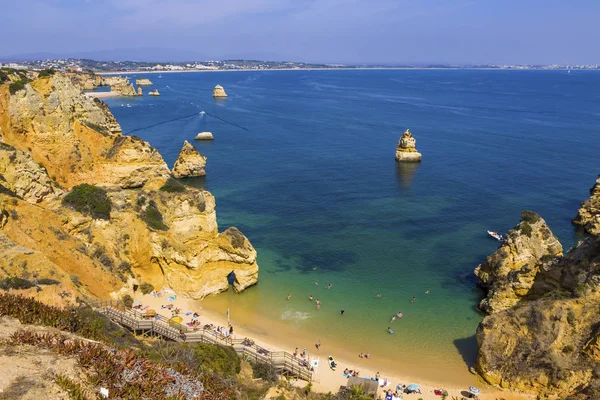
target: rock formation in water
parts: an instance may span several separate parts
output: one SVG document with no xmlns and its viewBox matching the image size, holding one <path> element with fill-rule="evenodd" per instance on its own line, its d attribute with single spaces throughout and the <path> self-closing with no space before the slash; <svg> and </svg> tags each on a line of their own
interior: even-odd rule
<svg viewBox="0 0 600 400">
<path fill-rule="evenodd" d="M 206 175 L 205 168 L 207 158 L 198 152 L 196 148 L 186 140 L 181 150 L 172 170 L 172 175 L 176 178 L 194 177 Z"/>
<path fill-rule="evenodd" d="M 222 98 L 227 97 L 227 95 L 224 89 L 221 85 L 216 85 L 213 91 L 213 97 L 218 98 Z"/>
<path fill-rule="evenodd" d="M 170 172 L 160 154 L 142 139 L 122 135 L 120 127 L 106 105 L 99 100 L 87 98 L 63 73 L 37 80 L 11 96 L 6 85 L 0 85 L 0 127 L 3 142 L 0 147 L 0 279 L 7 276 L 53 278 L 84 296 L 106 297 L 130 289 L 132 282 L 148 282 L 159 288 L 165 286 L 197 299 L 229 288 L 228 277 L 233 271 L 235 277 L 234 288 L 239 291 L 257 282 L 256 252 L 246 237 L 234 227 L 218 233 L 214 197 L 207 191 L 181 185 L 170 177 Z M 89 208 L 76 209 L 64 202 L 65 196 L 80 189 L 81 183 L 105 188 L 105 199 L 98 197 L 109 213 L 105 218 L 93 217 Z M 80 201 L 87 201 L 85 196 L 76 198 Z"/>
<path fill-rule="evenodd" d="M 395 157 L 397 161 L 404 162 L 420 162 L 423 156 L 415 149 L 416 141 L 408 128 L 401 137 L 398 144 Z"/>
<path fill-rule="evenodd" d="M 149 92 L 148 95 L 151 96 L 160 96 L 160 94 L 158 90 L 159 89 L 154 89 L 154 90 Z"/>
<path fill-rule="evenodd" d="M 477 330 L 479 353 L 475 370 L 490 384 L 537 394 L 543 398 L 554 399 L 583 399 L 600 398 L 600 237 L 590 237 L 568 251 L 564 257 L 560 255 L 560 246 L 543 221 L 536 213 L 522 215 L 522 222 L 509 233 L 507 242 L 482 265 L 476 271 L 484 287 L 489 289 L 488 300 L 481 303 L 483 308 L 491 314 L 484 318 Z"/>
<path fill-rule="evenodd" d="M 488 291 L 488 296 L 480 303 L 480 308 L 487 313 L 494 313 L 514 306 L 524 297 L 530 294 L 535 278 L 543 264 L 553 262 L 558 256 L 562 256 L 562 246 L 558 240 L 552 233 L 546 223 L 538 214 L 528 211 L 522 211 L 520 224 L 509 231 L 505 240 L 495 253 L 487 257 L 487 261 L 476 268 L 475 273 L 479 279 L 482 286 Z"/>
<path fill-rule="evenodd" d="M 135 84 L 138 86 L 149 86 L 153 84 L 149 79 L 145 78 L 139 78 L 138 80 L 137 78 Z"/>
<path fill-rule="evenodd" d="M 213 134 L 210 132 L 201 132 L 196 135 L 195 140 L 213 140 L 214 138 Z"/>
<path fill-rule="evenodd" d="M 137 90 L 137 94 L 138 96 L 142 96 L 143 94 L 142 88 L 140 87 L 138 87 Z"/>
<path fill-rule="evenodd" d="M 573 223 L 582 226 L 589 234 L 596 235 L 600 235 L 600 174 L 594 186 L 590 190 L 590 198 L 582 203 L 578 211 L 577 216 L 573 219 Z"/>
</svg>

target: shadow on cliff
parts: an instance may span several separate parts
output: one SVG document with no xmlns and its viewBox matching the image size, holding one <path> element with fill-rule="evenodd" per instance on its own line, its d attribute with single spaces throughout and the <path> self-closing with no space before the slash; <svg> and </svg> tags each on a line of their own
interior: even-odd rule
<svg viewBox="0 0 600 400">
<path fill-rule="evenodd" d="M 453 343 L 456 348 L 461 356 L 467 367 L 468 368 L 473 367 L 475 364 L 477 359 L 478 351 L 477 341 L 475 335 L 473 335 L 468 337 L 454 340 Z"/>
</svg>

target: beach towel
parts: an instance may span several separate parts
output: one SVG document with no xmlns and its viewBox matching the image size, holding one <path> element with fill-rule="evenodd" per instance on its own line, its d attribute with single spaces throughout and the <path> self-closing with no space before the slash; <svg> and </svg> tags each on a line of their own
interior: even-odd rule
<svg viewBox="0 0 600 400">
<path fill-rule="evenodd" d="M 380 387 L 384 387 L 388 385 L 388 384 L 387 380 L 380 378 L 378 382 L 380 386 Z"/>
<path fill-rule="evenodd" d="M 193 314 L 193 312 L 186 312 L 185 315 L 188 316 Z"/>
<path fill-rule="evenodd" d="M 176 296 L 174 295 L 170 296 L 166 299 L 169 301 L 174 301 L 176 300 Z"/>
<path fill-rule="evenodd" d="M 349 378 L 351 376 L 348 374 L 342 373 L 342 376 L 346 378 Z"/>
</svg>

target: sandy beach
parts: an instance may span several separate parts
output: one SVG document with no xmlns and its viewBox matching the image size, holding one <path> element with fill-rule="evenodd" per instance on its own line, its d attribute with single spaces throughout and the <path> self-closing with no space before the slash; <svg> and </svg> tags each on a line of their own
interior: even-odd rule
<svg viewBox="0 0 600 400">
<path fill-rule="evenodd" d="M 308 360 L 319 359 L 319 365 L 316 369 L 313 376 L 313 390 L 326 393 L 330 391 L 334 393 L 338 391 L 341 386 L 347 384 L 347 378 L 342 375 L 345 368 L 359 371 L 361 377 L 374 377 L 378 372 L 380 377 L 389 382 L 383 389 L 393 389 L 399 384 L 416 384 L 420 386 L 421 394 L 403 395 L 407 398 L 439 399 L 441 397 L 434 394 L 434 390 L 443 389 L 449 392 L 450 398 L 457 395 L 459 399 L 466 394 L 466 389 L 470 384 L 479 387 L 482 391 L 480 399 L 493 399 L 502 398 L 508 400 L 533 399 L 532 396 L 503 392 L 487 387 L 474 376 L 470 382 L 443 383 L 434 378 L 430 379 L 420 379 L 413 376 L 401 375 L 388 366 L 379 364 L 376 358 L 366 359 L 354 358 L 337 344 L 321 343 L 320 349 L 316 349 L 315 343 L 320 339 L 303 338 L 281 332 L 274 323 L 265 322 L 263 331 L 247 328 L 238 316 L 233 311 L 230 315 L 230 324 L 234 328 L 233 339 L 251 338 L 260 346 L 272 351 L 286 351 L 292 354 L 297 346 L 300 353 L 305 347 Z M 137 293 L 134 299 L 142 305 L 142 309 L 153 309 L 164 316 L 169 318 L 173 315 L 171 311 L 162 307 L 171 304 L 181 312 L 177 315 L 183 318 L 183 323 L 186 324 L 192 321 L 192 313 L 197 312 L 199 316 L 200 326 L 211 324 L 228 329 L 229 325 L 225 313 L 220 313 L 203 306 L 203 302 L 189 299 L 172 293 L 164 293 L 159 297 Z M 331 370 L 327 364 L 327 358 L 331 354 L 339 365 L 336 371 Z M 422 371 L 427 368 L 415 368 Z M 308 346 L 308 342 L 316 342 Z"/>
</svg>

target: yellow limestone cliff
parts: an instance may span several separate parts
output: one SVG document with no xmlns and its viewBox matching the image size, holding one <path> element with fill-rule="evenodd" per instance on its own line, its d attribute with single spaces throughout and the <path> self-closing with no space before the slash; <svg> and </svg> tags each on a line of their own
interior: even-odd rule
<svg viewBox="0 0 600 400">
<path fill-rule="evenodd" d="M 420 162 L 423 156 L 416 149 L 416 140 L 408 128 L 403 134 L 400 139 L 397 146 L 396 151 L 395 157 L 397 161 L 402 162 Z"/>
<path fill-rule="evenodd" d="M 170 172 L 160 154 L 142 139 L 122 135 L 120 127 L 104 103 L 88 98 L 64 76 L 58 74 L 53 77 L 36 80 L 11 96 L 5 86 L 0 86 L 0 125 L 2 132 L 0 157 L 0 277 L 13 276 L 58 279 L 65 286 L 87 296 L 105 297 L 110 293 L 128 291 L 134 283 L 150 283 L 159 288 L 165 286 L 196 299 L 228 289 L 228 278 L 233 280 L 234 289 L 240 291 L 257 282 L 258 272 L 255 249 L 244 235 L 232 226 L 219 234 L 214 199 L 209 192 L 182 185 L 168 176 Z M 110 202 L 110 219 L 95 219 L 64 205 L 63 199 L 76 185 L 88 184 L 103 188 Z"/>
<path fill-rule="evenodd" d="M 172 170 L 172 174 L 176 178 L 194 177 L 206 175 L 205 168 L 207 158 L 198 152 L 196 148 L 186 140 L 181 150 Z"/>
<path fill-rule="evenodd" d="M 590 198 L 582 203 L 578 211 L 577 216 L 573 219 L 573 223 L 582 226 L 589 234 L 596 235 L 600 235 L 600 175 L 593 186 L 590 190 Z"/>
</svg>

